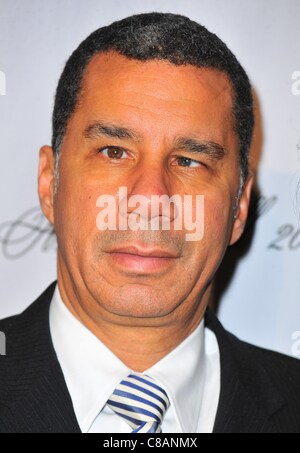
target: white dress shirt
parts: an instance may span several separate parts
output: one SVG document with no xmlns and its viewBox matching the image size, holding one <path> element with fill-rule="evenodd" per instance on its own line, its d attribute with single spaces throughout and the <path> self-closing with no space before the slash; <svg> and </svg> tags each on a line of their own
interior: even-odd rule
<svg viewBox="0 0 300 453">
<path fill-rule="evenodd" d="M 123 363 L 92 333 L 78 320 L 74 316 L 65 305 L 57 286 L 50 307 L 50 328 L 53 344 L 72 400 L 75 413 L 80 428 L 83 433 L 131 433 L 131 428 L 123 419 L 106 406 L 107 401 L 118 384 L 133 371 Z M 218 405 L 220 392 L 220 357 L 218 344 L 214 333 L 204 326 L 203 320 L 196 330 L 174 350 L 153 366 L 143 373 L 155 379 L 158 384 L 167 392 L 170 402 L 170 406 L 162 422 L 162 433 L 212 433 Z"/>
</svg>

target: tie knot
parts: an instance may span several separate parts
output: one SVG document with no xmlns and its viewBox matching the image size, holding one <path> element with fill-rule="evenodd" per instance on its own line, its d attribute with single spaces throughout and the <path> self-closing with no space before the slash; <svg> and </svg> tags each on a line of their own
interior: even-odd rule
<svg viewBox="0 0 300 453">
<path fill-rule="evenodd" d="M 161 423 L 166 412 L 170 404 L 167 394 L 164 389 L 159 386 L 154 380 L 148 376 L 137 374 L 130 374 L 126 379 L 122 380 L 113 393 L 107 403 L 110 408 L 118 415 L 124 419 L 131 427 L 135 433 L 161 433 Z"/>
</svg>

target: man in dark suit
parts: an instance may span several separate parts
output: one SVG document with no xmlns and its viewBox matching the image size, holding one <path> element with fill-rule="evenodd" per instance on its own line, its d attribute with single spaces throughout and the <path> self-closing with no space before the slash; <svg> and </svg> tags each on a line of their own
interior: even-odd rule
<svg viewBox="0 0 300 453">
<path fill-rule="evenodd" d="M 44 214 L 54 226 L 58 242 L 58 281 L 50 286 L 42 296 L 21 315 L 2 321 L 0 327 L 7 339 L 7 355 L 0 360 L 0 432 L 62 432 L 107 433 L 300 432 L 300 363 L 290 358 L 243 343 L 225 331 L 208 308 L 214 276 L 228 246 L 235 243 L 242 235 L 247 217 L 252 181 L 248 171 L 248 158 L 254 121 L 251 88 L 246 73 L 223 42 L 203 27 L 182 16 L 154 13 L 131 17 L 96 31 L 83 42 L 68 60 L 58 85 L 53 116 L 53 147 L 44 146 L 40 151 L 39 194 Z"/>
</svg>

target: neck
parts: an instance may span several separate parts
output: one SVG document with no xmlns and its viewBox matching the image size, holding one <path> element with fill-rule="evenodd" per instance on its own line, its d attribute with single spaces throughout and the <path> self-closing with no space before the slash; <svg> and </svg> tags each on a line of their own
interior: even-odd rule
<svg viewBox="0 0 300 453">
<path fill-rule="evenodd" d="M 192 312 L 183 303 L 171 314 L 162 318 L 146 319 L 133 319 L 121 317 L 105 312 L 96 301 L 91 300 L 91 296 L 87 291 L 85 295 L 75 289 L 70 283 L 68 286 L 60 274 L 58 284 L 62 300 L 74 316 L 83 324 L 125 364 L 131 370 L 137 372 L 143 372 L 151 367 L 167 355 L 186 339 L 197 327 L 203 318 L 210 296 L 210 286 L 201 299 L 201 302 L 197 301 L 192 304 L 188 302 L 189 306 L 195 306 Z"/>
</svg>

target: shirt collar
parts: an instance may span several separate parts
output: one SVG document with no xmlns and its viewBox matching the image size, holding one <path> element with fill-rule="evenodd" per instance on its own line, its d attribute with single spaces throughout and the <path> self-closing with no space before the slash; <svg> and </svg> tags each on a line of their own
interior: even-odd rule
<svg viewBox="0 0 300 453">
<path fill-rule="evenodd" d="M 170 402 L 173 407 L 176 419 L 183 433 L 196 432 L 201 407 L 205 381 L 206 371 L 206 367 L 204 343 L 204 319 L 192 334 L 175 349 L 152 367 L 143 373 L 156 379 L 166 391 L 169 397 Z"/>
<path fill-rule="evenodd" d="M 129 375 L 132 371 L 122 362 L 91 332 L 78 320 L 72 314 L 63 302 L 57 284 L 50 308 L 50 328 L 53 344 L 66 381 L 67 386 L 72 399 L 75 413 L 79 424 L 85 432 L 87 432 L 120 381 Z M 167 392 L 177 420 L 182 432 L 195 432 L 200 411 L 204 389 L 205 374 L 204 319 L 194 332 L 174 350 L 144 373 L 155 379 Z"/>
</svg>

